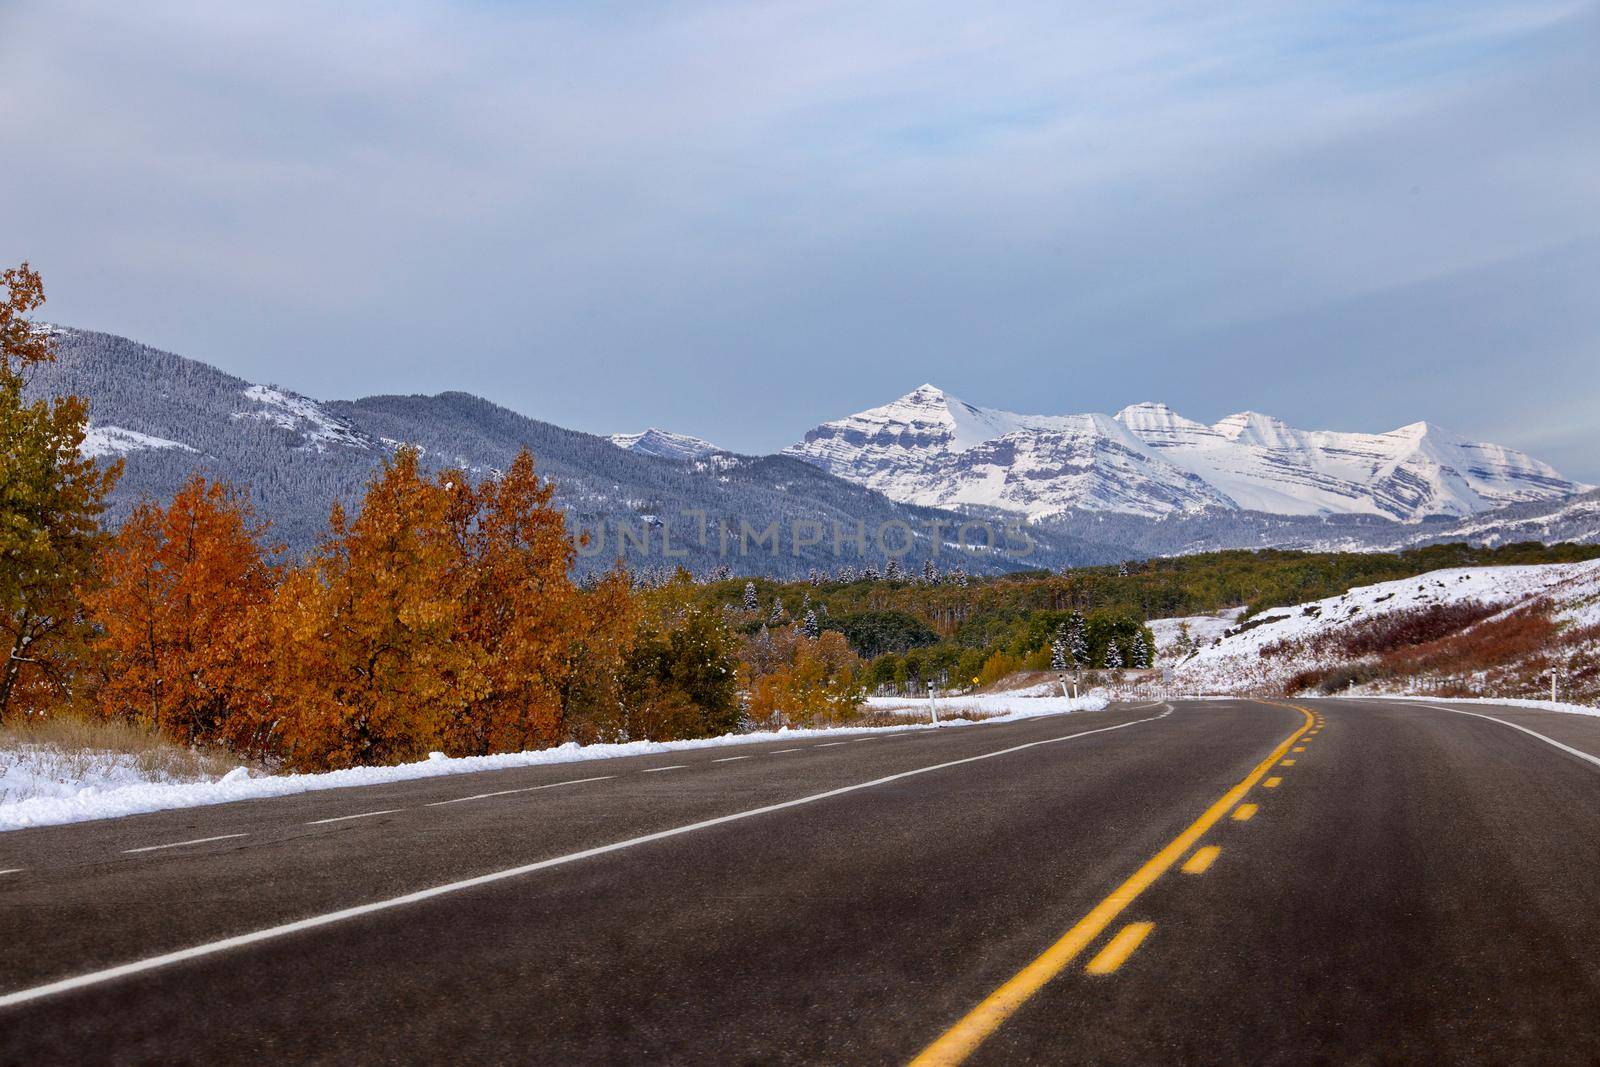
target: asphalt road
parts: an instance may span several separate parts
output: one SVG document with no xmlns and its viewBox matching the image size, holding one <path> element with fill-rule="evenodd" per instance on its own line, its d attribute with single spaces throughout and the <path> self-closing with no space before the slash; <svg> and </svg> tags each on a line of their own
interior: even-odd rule
<svg viewBox="0 0 1600 1067">
<path fill-rule="evenodd" d="M 0 1063 L 116 1062 L 847 1063 L 1414 1063 L 1600 1063 L 1600 718 L 1471 706 L 1464 713 L 1399 703 L 1210 701 L 1139 707 L 835 743 L 794 741 L 430 779 L 0 834 Z"/>
</svg>

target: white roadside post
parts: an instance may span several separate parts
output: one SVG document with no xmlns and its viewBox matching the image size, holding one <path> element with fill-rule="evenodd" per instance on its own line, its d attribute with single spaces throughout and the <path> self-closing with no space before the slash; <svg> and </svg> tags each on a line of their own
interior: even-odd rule
<svg viewBox="0 0 1600 1067">
<path fill-rule="evenodd" d="M 937 687 L 930 683 L 928 690 L 930 714 L 931 720 L 934 725 L 938 724 L 938 718 L 936 702 Z"/>
<path fill-rule="evenodd" d="M 1554 703 L 1558 702 L 1558 688 L 1559 668 L 1552 666 L 1549 671 L 1551 687 L 1551 702 Z"/>
</svg>

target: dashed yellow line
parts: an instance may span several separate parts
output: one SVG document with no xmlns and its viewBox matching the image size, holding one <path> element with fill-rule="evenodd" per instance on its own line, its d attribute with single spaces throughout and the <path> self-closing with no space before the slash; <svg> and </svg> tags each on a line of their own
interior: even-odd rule
<svg viewBox="0 0 1600 1067">
<path fill-rule="evenodd" d="M 1305 722 L 1274 749 L 1253 771 L 1215 802 L 1203 814 L 1108 895 L 1052 945 L 967 1013 L 912 1061 L 913 1067 L 961 1064 L 1023 1004 L 1091 945 L 1138 897 L 1189 852 L 1212 826 L 1233 810 L 1235 819 L 1246 806 L 1254 812 L 1255 805 L 1235 806 L 1305 733 L 1314 720 L 1311 711 L 1291 705 L 1274 705 L 1298 711 L 1305 716 Z"/>
<path fill-rule="evenodd" d="M 1251 803 L 1245 803 L 1238 806 L 1234 811 L 1232 817 L 1236 821 L 1248 821 L 1258 812 L 1258 805 Z"/>
<path fill-rule="evenodd" d="M 1181 869 L 1184 873 L 1197 875 L 1202 874 L 1209 869 L 1218 857 L 1221 849 L 1217 846 L 1203 846 L 1195 851 L 1193 855 L 1182 865 Z"/>
<path fill-rule="evenodd" d="M 1135 922 L 1127 925 L 1113 937 L 1111 941 L 1092 959 L 1085 969 L 1087 973 L 1101 975 L 1113 973 L 1128 959 L 1153 929 L 1154 924 L 1150 922 Z"/>
<path fill-rule="evenodd" d="M 1301 753 L 1307 750 L 1305 746 L 1299 746 L 1291 749 L 1291 752 L 1296 753 Z"/>
<path fill-rule="evenodd" d="M 1292 758 L 1286 758 L 1279 762 L 1279 766 L 1295 766 L 1296 760 Z"/>
<path fill-rule="evenodd" d="M 1281 783 L 1283 779 L 1279 776 L 1272 776 L 1264 780 L 1263 785 L 1264 788 L 1277 788 Z"/>
</svg>

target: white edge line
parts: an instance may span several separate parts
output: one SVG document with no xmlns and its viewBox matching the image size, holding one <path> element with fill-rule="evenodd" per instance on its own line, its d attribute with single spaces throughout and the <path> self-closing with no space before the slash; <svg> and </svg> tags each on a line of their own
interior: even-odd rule
<svg viewBox="0 0 1600 1067">
<path fill-rule="evenodd" d="M 14 868 L 10 869 L 0 869 L 0 875 L 4 875 L 14 873 L 19 873 L 23 871 L 23 868 Z"/>
<path fill-rule="evenodd" d="M 1157 716 L 1017 745 L 991 752 L 901 772 L 863 782 L 647 834 L 527 864 L 246 933 L 18 991 L 0 995 L 2 1009 L 202 957 L 508 879 L 688 833 L 812 803 L 924 774 L 989 759 L 1040 746 L 1117 730 L 1165 718 L 1173 712 L 1171 704 Z"/>
<path fill-rule="evenodd" d="M 179 847 L 248 836 L 248 833 L 235 833 L 189 840 L 122 850 L 124 854 L 145 852 Z M 11 873 L 1 871 L 0 873 Z"/>
<path fill-rule="evenodd" d="M 304 825 L 318 825 L 400 812 L 405 809 L 386 809 L 384 810 L 366 812 L 342 816 L 314 820 L 304 823 Z"/>
<path fill-rule="evenodd" d="M 1600 757 L 1567 745 L 1519 724 L 1484 714 L 1431 704 L 1420 704 L 1422 706 L 1483 719 L 1503 725 L 1522 732 L 1540 740 L 1554 747 L 1600 767 Z"/>
<path fill-rule="evenodd" d="M 535 791 L 561 786 L 607 780 L 616 776 L 608 775 L 572 780 L 568 780 L 529 787 L 524 787 L 472 795 L 428 803 L 422 806 L 441 806 L 475 800 Z"/>
</svg>

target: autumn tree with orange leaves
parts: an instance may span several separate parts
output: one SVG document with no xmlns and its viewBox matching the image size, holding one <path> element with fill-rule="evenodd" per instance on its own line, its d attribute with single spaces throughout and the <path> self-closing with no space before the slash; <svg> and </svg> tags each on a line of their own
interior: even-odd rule
<svg viewBox="0 0 1600 1067">
<path fill-rule="evenodd" d="M 252 729 L 266 717 L 263 673 L 268 651 L 260 644 L 259 614 L 271 601 L 279 572 L 260 542 L 265 529 L 234 490 L 196 475 L 183 485 L 166 508 L 147 502 L 137 506 L 101 555 L 100 584 L 85 599 L 103 633 L 96 649 L 105 674 L 96 698 L 103 716 L 141 722 L 184 744 L 223 740 L 244 751 L 262 747 Z"/>
</svg>

